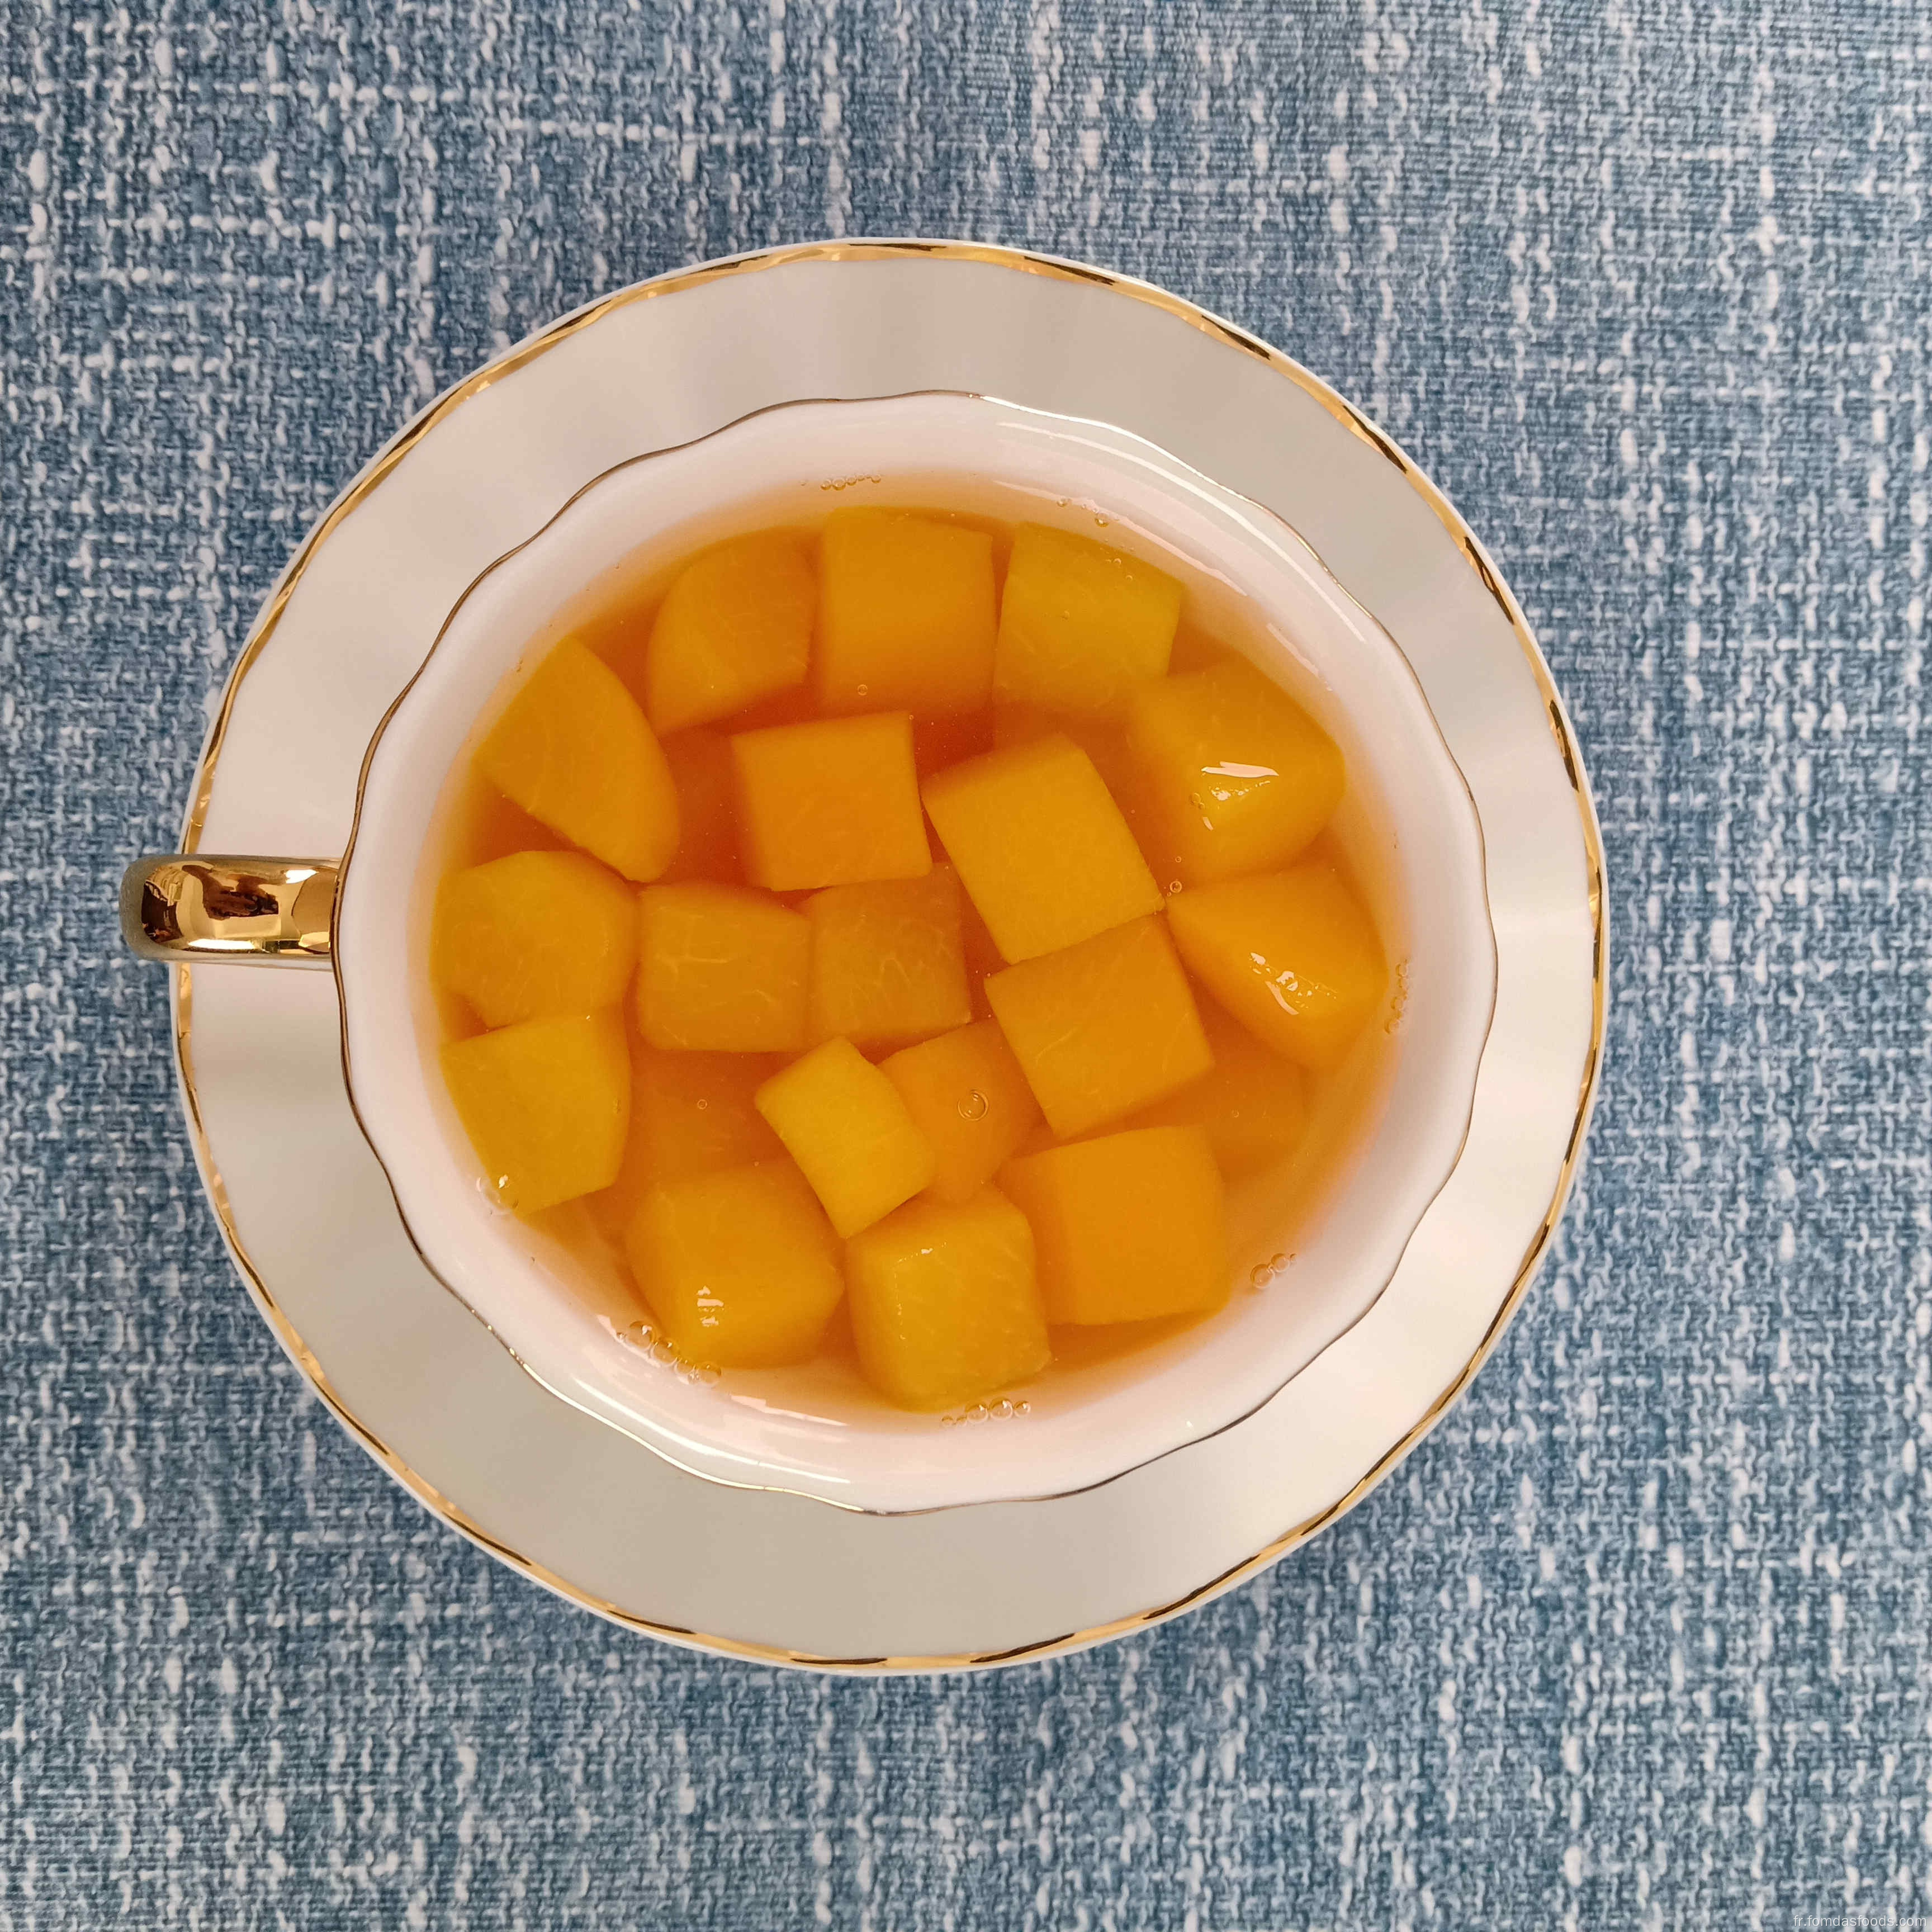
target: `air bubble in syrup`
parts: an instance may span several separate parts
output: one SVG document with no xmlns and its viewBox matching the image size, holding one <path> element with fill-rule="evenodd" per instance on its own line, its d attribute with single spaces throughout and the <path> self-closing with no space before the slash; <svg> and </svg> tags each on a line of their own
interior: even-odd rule
<svg viewBox="0 0 1932 1932">
<path fill-rule="evenodd" d="M 1271 1270 L 1265 1265 L 1256 1265 L 1251 1271 L 1250 1276 L 1252 1286 L 1258 1288 L 1264 1287 L 1271 1278 Z"/>
<path fill-rule="evenodd" d="M 976 1090 L 970 1092 L 958 1102 L 958 1112 L 961 1118 L 970 1121 L 978 1120 L 985 1116 L 988 1108 L 987 1097 Z"/>
<path fill-rule="evenodd" d="M 1282 1270 L 1286 1264 L 1288 1258 L 1285 1254 L 1277 1253 L 1271 1258 L 1270 1265 L 1272 1270 L 1277 1273 Z"/>
</svg>

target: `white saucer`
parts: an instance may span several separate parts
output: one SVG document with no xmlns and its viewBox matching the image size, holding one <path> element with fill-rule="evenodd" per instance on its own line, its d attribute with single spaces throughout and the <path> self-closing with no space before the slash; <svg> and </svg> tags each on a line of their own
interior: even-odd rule
<svg viewBox="0 0 1932 1932">
<path fill-rule="evenodd" d="M 428 1507 L 510 1564 L 582 1605 L 677 1642 L 770 1661 L 883 1670 L 988 1664 L 1098 1642 L 1173 1613 L 1252 1574 L 1334 1520 L 1411 1448 L 1466 1384 L 1525 1292 L 1573 1179 L 1596 1082 L 1606 976 L 1601 847 L 1573 736 L 1528 628 L 1492 565 L 1440 494 L 1382 434 L 1298 366 L 1174 297 L 1090 269 L 971 244 L 835 243 L 747 256 L 640 285 L 558 323 L 450 391 L 364 470 L 302 548 L 242 656 L 200 770 L 184 844 L 232 851 L 335 856 L 347 835 L 363 748 L 465 586 L 612 464 L 786 400 L 955 388 L 1118 424 L 1285 516 L 1405 648 L 1481 812 L 1498 959 L 1498 1003 L 1465 1152 L 1378 1302 L 1262 1409 L 1235 1428 L 1094 1490 L 1052 1500 L 880 1517 L 702 1481 L 544 1392 L 426 1270 L 411 1247 L 343 1090 L 334 982 L 326 974 L 208 970 L 176 977 L 176 1030 L 184 1093 L 203 1174 L 238 1264 L 277 1335 L 344 1424 Z"/>
</svg>

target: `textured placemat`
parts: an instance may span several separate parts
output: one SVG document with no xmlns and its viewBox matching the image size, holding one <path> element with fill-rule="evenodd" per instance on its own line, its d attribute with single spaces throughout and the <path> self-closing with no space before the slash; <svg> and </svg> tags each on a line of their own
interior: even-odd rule
<svg viewBox="0 0 1932 1932">
<path fill-rule="evenodd" d="M 0 1 L 0 1928 L 530 1926 L 1198 1928 L 1820 1924 L 1924 1910 L 1932 1870 L 1925 1435 L 1932 1312 L 1924 626 L 1928 446 L 1925 144 L 1932 28 L 1924 7 L 1793 4 L 1736 14 L 1621 4 L 1093 4 L 362 5 Z M 1468 1400 L 1367 1506 L 1268 1577 L 1178 1625 L 1102 1652 L 969 1682 L 826 1682 L 686 1658 L 554 1603 L 422 1516 L 308 1397 L 231 1276 L 196 1184 L 170 1087 L 162 978 L 118 956 L 110 912 L 123 859 L 172 837 L 209 698 L 286 554 L 344 479 L 442 383 L 554 312 L 687 260 L 820 232 L 958 232 L 1040 246 L 1150 276 L 1284 345 L 1383 419 L 1443 484 L 1500 556 L 1544 640 L 1592 760 L 1615 880 L 1612 1048 L 1590 1167 L 1551 1266 Z"/>
</svg>

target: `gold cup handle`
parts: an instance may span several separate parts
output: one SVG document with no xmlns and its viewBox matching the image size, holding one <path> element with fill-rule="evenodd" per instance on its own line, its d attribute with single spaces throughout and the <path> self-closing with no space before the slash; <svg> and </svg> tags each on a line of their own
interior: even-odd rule
<svg viewBox="0 0 1932 1932">
<path fill-rule="evenodd" d="M 225 855 L 172 854 L 146 856 L 128 867 L 119 896 L 122 927 L 125 943 L 140 956 L 172 963 L 229 961 L 249 964 L 328 966 L 331 958 L 331 924 L 340 871 L 338 861 Z"/>
</svg>

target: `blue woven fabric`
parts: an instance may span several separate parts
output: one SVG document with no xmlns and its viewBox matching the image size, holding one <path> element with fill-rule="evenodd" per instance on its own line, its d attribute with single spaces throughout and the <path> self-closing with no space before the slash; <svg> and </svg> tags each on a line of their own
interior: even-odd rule
<svg viewBox="0 0 1932 1932">
<path fill-rule="evenodd" d="M 497 1926 L 1189 1928 L 1822 1925 L 1932 1910 L 1932 1673 L 1924 1451 L 1932 1359 L 1924 623 L 1932 284 L 1925 208 L 1932 31 L 1923 6 L 1804 0 L 1739 13 L 1600 0 L 1129 4 L 745 0 L 740 6 L 0 0 L 0 1928 Z M 1276 1571 L 1180 1623 L 1104 1652 L 968 1681 L 824 1681 L 674 1654 L 557 1604 L 422 1515 L 309 1398 L 230 1274 L 172 1096 L 162 977 L 119 956 L 110 911 L 123 858 L 172 838 L 204 717 L 260 595 L 338 486 L 437 388 L 542 320 L 621 283 L 719 252 L 826 232 L 958 232 L 1035 245 L 1148 275 L 1284 345 L 1384 420 L 1461 505 L 1510 574 L 1572 706 L 1600 800 L 1614 887 L 1615 1006 L 1593 1160 L 1550 1267 L 1468 1400 L 1365 1507 Z"/>
</svg>

